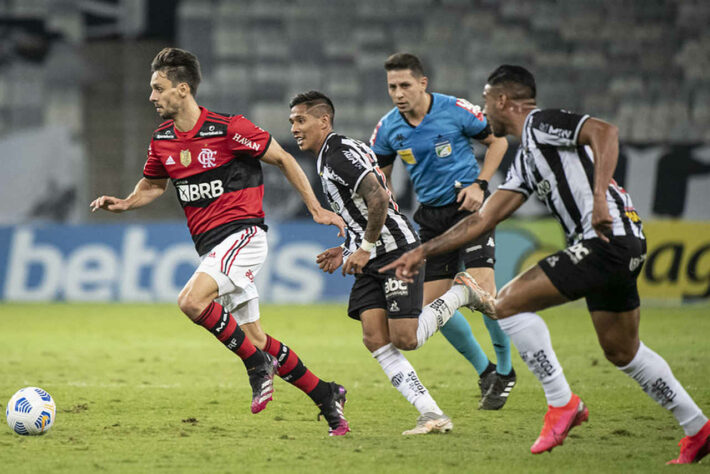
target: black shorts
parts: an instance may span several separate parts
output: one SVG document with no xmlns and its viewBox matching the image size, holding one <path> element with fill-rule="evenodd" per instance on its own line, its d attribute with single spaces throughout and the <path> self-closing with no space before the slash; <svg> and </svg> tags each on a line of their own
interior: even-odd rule
<svg viewBox="0 0 710 474">
<path fill-rule="evenodd" d="M 397 250 L 386 254 L 371 261 L 363 268 L 363 273 L 355 275 L 355 281 L 350 293 L 348 309 L 348 316 L 359 321 L 362 311 L 378 308 L 385 309 L 388 318 L 396 319 L 401 318 L 417 318 L 422 311 L 424 274 L 421 270 L 415 278 L 414 283 L 406 283 L 396 278 L 393 271 L 384 274 L 378 273 L 378 269 L 393 261 L 403 254 L 407 250 Z"/>
<path fill-rule="evenodd" d="M 560 293 L 572 301 L 585 296 L 589 311 L 599 311 L 622 312 L 638 308 L 640 301 L 637 286 L 637 279 L 646 256 L 646 241 L 635 237 L 621 236 L 612 236 L 609 244 L 598 238 L 588 239 L 538 261 L 539 265 Z"/>
<path fill-rule="evenodd" d="M 425 277 L 425 281 L 430 281 L 453 278 L 455 274 L 467 268 L 478 268 L 482 267 L 493 268 L 495 263 L 495 233 L 491 231 L 470 242 L 466 245 L 452 252 L 427 258 Z M 437 207 L 433 207 L 421 204 L 414 215 L 414 219 L 420 226 L 419 234 L 422 243 L 441 235 L 471 213 L 467 211 L 458 211 L 459 203 L 455 202 L 448 205 Z"/>
</svg>

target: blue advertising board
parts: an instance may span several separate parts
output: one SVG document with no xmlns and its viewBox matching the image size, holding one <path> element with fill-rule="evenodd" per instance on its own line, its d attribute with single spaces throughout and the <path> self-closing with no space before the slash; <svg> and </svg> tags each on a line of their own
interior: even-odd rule
<svg viewBox="0 0 710 474">
<path fill-rule="evenodd" d="M 0 299 L 10 301 L 124 301 L 128 302 L 175 301 L 180 290 L 195 269 L 199 261 L 184 222 L 170 223 L 70 225 L 39 225 L 0 227 Z M 319 226 L 311 221 L 291 221 L 269 226 L 269 255 L 256 280 L 262 301 L 273 302 L 306 303 L 329 301 L 347 301 L 353 277 L 341 275 L 339 270 L 332 274 L 323 273 L 315 263 L 316 255 L 326 249 L 340 244 L 336 228 Z M 520 259 L 535 247 L 533 239 L 525 232 L 498 230 L 496 240 L 498 249 L 496 269 L 498 285 L 502 285 L 514 276 Z"/>
</svg>

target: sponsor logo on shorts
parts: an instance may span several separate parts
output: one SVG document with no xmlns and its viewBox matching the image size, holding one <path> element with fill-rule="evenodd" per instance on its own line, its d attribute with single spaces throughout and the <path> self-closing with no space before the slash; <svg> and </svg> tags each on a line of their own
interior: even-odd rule
<svg viewBox="0 0 710 474">
<path fill-rule="evenodd" d="M 488 241 L 486 245 L 490 247 L 495 247 L 495 243 L 492 237 L 489 237 Z"/>
<path fill-rule="evenodd" d="M 254 280 L 254 275 L 251 269 L 248 269 L 246 273 L 245 274 L 246 278 L 248 278 L 253 284 Z"/>
<path fill-rule="evenodd" d="M 405 296 L 409 295 L 407 283 L 392 277 L 389 277 L 385 282 L 384 287 L 385 293 L 387 298 L 395 296 Z"/>
<path fill-rule="evenodd" d="M 169 156 L 165 162 L 165 165 L 174 165 L 175 163 L 174 158 L 171 156 Z"/>
<path fill-rule="evenodd" d="M 644 254 L 639 257 L 634 257 L 630 259 L 629 266 L 629 271 L 633 272 L 635 270 L 645 261 L 646 255 Z"/>
<path fill-rule="evenodd" d="M 550 265 L 550 267 L 554 268 L 556 264 L 559 260 L 559 257 L 555 255 L 551 256 L 546 258 L 546 262 Z"/>
<path fill-rule="evenodd" d="M 573 264 L 577 264 L 588 255 L 590 254 L 590 250 L 583 245 L 582 243 L 578 243 L 565 249 L 564 253 L 568 255 L 571 260 Z"/>
<path fill-rule="evenodd" d="M 389 307 L 389 312 L 399 312 L 400 310 L 396 300 L 394 302 L 393 300 Z"/>
</svg>

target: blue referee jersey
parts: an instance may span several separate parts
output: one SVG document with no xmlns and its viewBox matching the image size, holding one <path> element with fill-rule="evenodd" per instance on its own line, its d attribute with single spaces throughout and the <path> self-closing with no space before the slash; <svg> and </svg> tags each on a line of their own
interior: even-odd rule
<svg viewBox="0 0 710 474">
<path fill-rule="evenodd" d="M 419 202 L 429 206 L 443 206 L 454 202 L 456 198 L 455 182 L 459 182 L 464 186 L 471 185 L 481 171 L 472 149 L 471 139 L 483 140 L 490 134 L 490 128 L 480 108 L 463 99 L 437 93 L 431 93 L 432 101 L 428 112 L 420 124 L 414 128 L 395 107 L 383 117 L 377 125 L 370 140 L 372 149 L 377 154 L 380 167 L 392 164 L 397 157 L 401 158 L 410 175 Z"/>
</svg>

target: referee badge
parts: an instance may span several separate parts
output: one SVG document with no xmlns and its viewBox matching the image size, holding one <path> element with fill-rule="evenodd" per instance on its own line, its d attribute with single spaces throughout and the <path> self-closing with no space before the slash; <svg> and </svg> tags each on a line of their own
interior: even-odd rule
<svg viewBox="0 0 710 474">
<path fill-rule="evenodd" d="M 181 150 L 180 153 L 180 160 L 181 164 L 185 167 L 189 166 L 191 162 L 191 154 L 189 150 Z"/>
<path fill-rule="evenodd" d="M 452 152 L 452 148 L 451 144 L 449 140 L 446 140 L 435 143 L 435 151 L 438 157 L 443 158 L 448 157 Z"/>
</svg>

